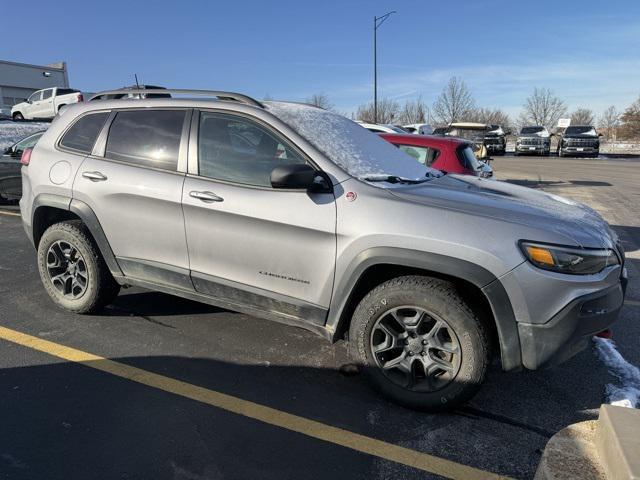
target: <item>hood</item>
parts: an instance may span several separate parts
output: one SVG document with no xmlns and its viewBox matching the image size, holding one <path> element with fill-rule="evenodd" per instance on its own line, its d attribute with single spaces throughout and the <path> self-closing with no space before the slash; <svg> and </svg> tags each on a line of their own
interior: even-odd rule
<svg viewBox="0 0 640 480">
<path fill-rule="evenodd" d="M 389 189 L 390 193 L 405 200 L 432 206 L 441 209 L 450 209 L 522 225 L 546 231 L 552 231 L 563 236 L 568 240 L 563 243 L 571 242 L 576 246 L 587 248 L 614 248 L 617 237 L 600 215 L 588 206 L 545 192 L 499 181 L 480 179 L 476 177 L 456 175 L 447 175 L 419 185 Z"/>
</svg>

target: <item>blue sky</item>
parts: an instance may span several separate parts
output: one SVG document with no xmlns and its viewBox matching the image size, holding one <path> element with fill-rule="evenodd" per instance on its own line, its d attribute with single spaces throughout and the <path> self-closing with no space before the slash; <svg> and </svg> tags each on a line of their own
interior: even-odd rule
<svg viewBox="0 0 640 480">
<path fill-rule="evenodd" d="M 289 1 L 271 0 L 152 2 L 110 0 L 93 5 L 88 1 L 2 0 L 0 14 L 6 26 L 13 19 L 12 33 L 0 40 L 0 59 L 41 64 L 64 60 L 69 64 L 71 86 L 92 92 L 133 83 L 134 71 L 142 82 L 177 88 L 203 88 L 236 90 L 262 99 L 266 94 L 276 99 L 302 100 L 314 93 L 325 92 L 339 110 L 348 112 L 372 98 L 372 16 L 397 11 L 378 31 L 379 95 L 402 101 L 420 95 L 430 105 L 451 75 L 462 76 L 480 106 L 502 108 L 515 117 L 533 87 L 549 87 L 573 108 L 589 107 L 598 113 L 612 103 L 622 110 L 640 95 L 640 1 L 502 0 L 414 1 L 359 0 Z"/>
</svg>

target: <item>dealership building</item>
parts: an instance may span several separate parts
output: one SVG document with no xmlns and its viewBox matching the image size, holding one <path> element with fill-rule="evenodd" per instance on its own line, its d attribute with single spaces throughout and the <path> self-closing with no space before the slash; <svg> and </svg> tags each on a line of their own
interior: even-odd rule
<svg viewBox="0 0 640 480">
<path fill-rule="evenodd" d="M 36 65 L 0 60 L 0 113 L 9 115 L 12 106 L 25 100 L 36 90 L 53 87 L 69 88 L 69 83 L 66 62 L 62 62 L 45 65 Z"/>
</svg>

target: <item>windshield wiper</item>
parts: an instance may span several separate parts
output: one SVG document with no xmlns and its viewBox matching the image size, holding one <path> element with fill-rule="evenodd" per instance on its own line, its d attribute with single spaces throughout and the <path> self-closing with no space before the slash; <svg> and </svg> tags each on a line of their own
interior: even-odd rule
<svg viewBox="0 0 640 480">
<path fill-rule="evenodd" d="M 369 175 L 361 177 L 362 180 L 372 182 L 386 182 L 394 184 L 400 183 L 405 184 L 419 184 L 429 180 L 434 177 L 426 177 L 423 179 L 410 179 L 398 176 L 393 175 L 379 174 Z"/>
</svg>

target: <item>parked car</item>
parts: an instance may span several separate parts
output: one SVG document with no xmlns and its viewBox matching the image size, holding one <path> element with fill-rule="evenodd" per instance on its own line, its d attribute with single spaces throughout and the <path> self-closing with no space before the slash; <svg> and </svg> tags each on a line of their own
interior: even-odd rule
<svg viewBox="0 0 640 480">
<path fill-rule="evenodd" d="M 550 134 L 546 127 L 542 126 L 524 126 L 521 129 L 517 137 L 514 155 L 518 155 L 522 153 L 531 154 L 549 155 L 550 151 L 551 139 Z"/>
<path fill-rule="evenodd" d="M 506 135 L 510 133 L 504 130 L 501 125 L 494 124 L 490 124 L 486 133 L 484 134 L 483 141 L 489 155 L 504 155 L 506 151 Z"/>
<path fill-rule="evenodd" d="M 61 108 L 67 105 L 84 101 L 84 96 L 79 90 L 55 87 L 36 91 L 24 102 L 19 103 L 13 106 L 11 110 L 11 116 L 14 121 L 31 120 L 39 119 L 44 120 L 49 120 L 56 116 Z"/>
<path fill-rule="evenodd" d="M 390 124 L 376 124 L 357 121 L 357 123 L 371 132 L 376 133 L 401 133 L 403 134 L 408 132 L 400 127 Z"/>
<path fill-rule="evenodd" d="M 403 125 L 402 128 L 408 132 L 413 134 L 426 135 L 431 135 L 434 130 L 432 126 L 428 124 L 420 123 L 414 123 L 416 124 Z"/>
<path fill-rule="evenodd" d="M 120 90 L 125 92 L 113 94 L 96 94 L 89 99 L 90 101 L 114 99 L 149 98 L 171 98 L 171 94 L 167 93 L 140 93 L 141 91 L 148 90 L 166 90 L 165 87 L 149 85 L 130 85 L 132 86 L 122 87 Z"/>
<path fill-rule="evenodd" d="M 75 313 L 98 312 L 115 298 L 121 286 L 137 285 L 304 328 L 332 341 L 346 337 L 350 355 L 380 392 L 405 406 L 436 410 L 454 407 L 472 397 L 482 383 L 496 345 L 504 370 L 537 369 L 561 362 L 590 344 L 591 335 L 612 325 L 623 303 L 626 280 L 623 251 L 616 235 L 595 210 L 540 190 L 470 176 L 447 175 L 419 163 L 389 143 L 342 116 L 310 105 L 260 101 L 234 93 L 210 92 L 216 98 L 194 99 L 172 98 L 109 100 L 72 105 L 54 122 L 33 149 L 23 152 L 23 194 L 20 205 L 24 228 L 37 251 L 37 263 L 44 288 L 56 305 Z"/>
<path fill-rule="evenodd" d="M 414 158 L 423 165 L 434 168 L 444 172 L 470 175 L 488 178 L 493 176 L 493 169 L 484 162 L 480 162 L 475 156 L 472 144 L 465 140 L 454 138 L 406 134 L 392 134 L 384 133 L 380 136 Z"/>
<path fill-rule="evenodd" d="M 0 198 L 4 200 L 15 200 L 20 199 L 22 192 L 21 165 L 20 161 L 24 150 L 33 147 L 44 133 L 44 130 L 31 134 L 12 145 L 5 150 L 0 158 Z"/>
<path fill-rule="evenodd" d="M 599 154 L 600 140 L 599 138 L 601 135 L 597 133 L 594 126 L 584 125 L 582 126 L 570 126 L 565 129 L 558 142 L 557 152 L 559 157 L 568 156 L 580 156 L 597 157 Z"/>
<path fill-rule="evenodd" d="M 456 137 L 464 139 L 470 142 L 474 145 L 474 154 L 481 160 L 489 157 L 489 152 L 484 142 L 485 135 L 490 131 L 490 127 L 487 125 L 482 123 L 464 122 L 455 122 L 446 127 L 438 129 L 434 133 L 439 135 Z"/>
</svg>

